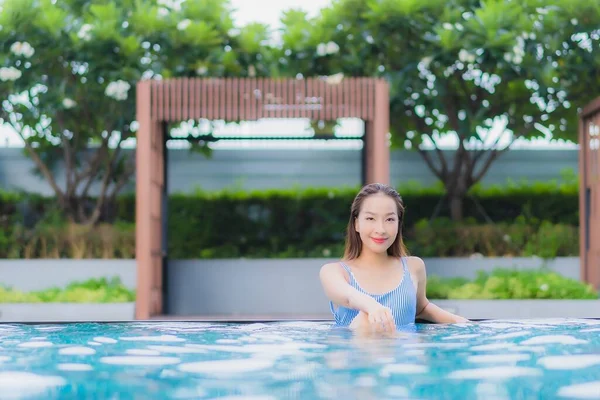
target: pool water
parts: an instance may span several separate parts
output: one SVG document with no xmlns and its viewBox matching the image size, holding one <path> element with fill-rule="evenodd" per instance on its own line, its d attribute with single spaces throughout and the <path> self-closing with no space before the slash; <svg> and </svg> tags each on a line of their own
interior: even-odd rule
<svg viewBox="0 0 600 400">
<path fill-rule="evenodd" d="M 402 329 L 398 338 L 358 338 L 345 329 L 332 327 L 331 322 L 292 322 L 239 324 L 178 322 L 43 324 L 38 325 L 0 324 L 0 399 L 202 399 L 209 398 L 248 399 L 548 399 L 600 399 L 600 320 L 500 320 L 454 325 L 417 324 Z"/>
</svg>

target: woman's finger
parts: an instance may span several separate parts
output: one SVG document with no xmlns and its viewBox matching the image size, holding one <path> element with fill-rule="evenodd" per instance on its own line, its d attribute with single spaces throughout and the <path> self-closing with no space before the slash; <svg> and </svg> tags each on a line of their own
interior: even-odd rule
<svg viewBox="0 0 600 400">
<path fill-rule="evenodd" d="M 369 322 L 371 325 L 376 324 L 377 320 L 376 322 L 376 316 L 372 314 L 369 314 L 368 318 Z"/>
<path fill-rule="evenodd" d="M 392 314 L 390 310 L 387 310 L 386 315 L 387 319 L 386 320 L 386 324 L 389 330 L 395 330 L 395 322 Z"/>
<path fill-rule="evenodd" d="M 396 330 L 395 323 L 393 319 L 393 318 L 389 320 L 388 321 L 388 325 L 387 323 L 388 328 L 390 331 L 394 331 Z"/>
</svg>

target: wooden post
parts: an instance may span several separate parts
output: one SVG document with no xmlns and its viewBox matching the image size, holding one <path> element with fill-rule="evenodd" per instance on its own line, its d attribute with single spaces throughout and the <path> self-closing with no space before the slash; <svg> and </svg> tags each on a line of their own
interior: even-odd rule
<svg viewBox="0 0 600 400">
<path fill-rule="evenodd" d="M 579 191 L 580 231 L 580 274 L 581 280 L 592 284 L 596 289 L 600 289 L 600 153 L 600 98 L 597 98 L 585 107 L 579 117 L 579 171 L 580 187 Z"/>
<path fill-rule="evenodd" d="M 159 313 L 162 306 L 159 289 L 157 298 L 156 286 L 161 287 L 161 276 L 156 273 L 162 269 L 162 260 L 156 255 L 160 253 L 161 238 L 160 221 L 161 212 L 160 191 L 162 180 L 162 143 L 162 132 L 159 121 L 153 120 L 151 112 L 151 102 L 152 90 L 151 81 L 142 81 L 137 84 L 137 97 L 136 118 L 139 124 L 137 135 L 136 158 L 136 261 L 137 269 L 136 310 L 135 315 L 136 319 L 147 319 L 154 314 Z"/>
<path fill-rule="evenodd" d="M 390 184 L 390 161 L 389 138 L 389 102 L 388 85 L 382 80 L 374 82 L 374 97 L 373 118 L 366 122 L 366 141 L 367 146 L 365 154 L 366 160 L 366 183 L 379 183 Z"/>
</svg>

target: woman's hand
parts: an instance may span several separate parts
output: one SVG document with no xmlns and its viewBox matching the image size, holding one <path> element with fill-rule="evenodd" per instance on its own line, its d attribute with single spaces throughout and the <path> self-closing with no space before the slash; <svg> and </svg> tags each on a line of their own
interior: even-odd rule
<svg viewBox="0 0 600 400">
<path fill-rule="evenodd" d="M 396 328 L 393 316 L 390 308 L 384 306 L 375 301 L 370 305 L 366 312 L 360 311 L 358 315 L 354 319 L 350 325 L 351 329 L 364 333 L 385 332 L 395 332 Z"/>
<path fill-rule="evenodd" d="M 376 301 L 374 305 L 367 310 L 368 320 L 372 327 L 377 331 L 395 331 L 396 329 L 394 318 L 390 308 L 384 306 L 377 302 Z"/>
<path fill-rule="evenodd" d="M 454 319 L 454 323 L 467 323 L 471 322 L 470 320 L 461 316 L 455 315 Z"/>
</svg>

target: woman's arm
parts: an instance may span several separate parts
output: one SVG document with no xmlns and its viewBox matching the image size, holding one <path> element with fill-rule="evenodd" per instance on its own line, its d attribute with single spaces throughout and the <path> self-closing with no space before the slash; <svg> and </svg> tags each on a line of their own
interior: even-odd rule
<svg viewBox="0 0 600 400">
<path fill-rule="evenodd" d="M 395 330 L 395 322 L 391 310 L 387 307 L 383 306 L 372 297 L 357 290 L 349 284 L 345 272 L 338 263 L 330 263 L 324 265 L 320 271 L 320 279 L 326 295 L 334 304 L 352 309 L 358 310 L 366 315 L 366 318 L 359 313 L 359 322 L 364 321 L 359 325 L 368 323 L 372 326 L 392 331 Z"/>
<path fill-rule="evenodd" d="M 327 297 L 336 305 L 365 312 L 374 307 L 377 301 L 371 297 L 357 290 L 348 283 L 345 273 L 339 264 L 335 263 L 331 263 L 322 265 L 319 276 L 324 290 Z"/>
<path fill-rule="evenodd" d="M 416 318 L 436 323 L 455 323 L 468 322 L 469 320 L 463 317 L 451 313 L 442 309 L 429 301 L 426 296 L 426 289 L 427 277 L 425 265 L 422 259 L 415 257 L 410 257 L 413 269 L 417 278 L 417 313 Z"/>
</svg>

